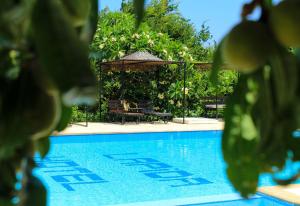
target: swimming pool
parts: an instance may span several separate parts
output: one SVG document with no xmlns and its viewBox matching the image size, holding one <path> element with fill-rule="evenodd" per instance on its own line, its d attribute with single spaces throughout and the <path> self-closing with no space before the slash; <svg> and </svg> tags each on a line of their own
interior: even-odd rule
<svg viewBox="0 0 300 206">
<path fill-rule="evenodd" d="M 241 199 L 232 188 L 225 175 L 225 165 L 222 159 L 221 146 L 221 131 L 203 131 L 199 132 L 181 132 L 97 135 L 63 136 L 51 138 L 52 146 L 49 155 L 43 160 L 36 158 L 39 168 L 33 172 L 45 183 L 49 192 L 48 206 L 97 206 L 101 205 L 136 206 L 158 205 L 167 206 L 192 206 L 200 205 L 204 206 L 233 205 L 241 206 L 248 205 L 270 206 L 291 205 L 264 196 L 258 195 L 247 201 Z M 270 177 L 264 175 L 260 180 L 260 184 L 266 186 L 273 184 Z"/>
</svg>

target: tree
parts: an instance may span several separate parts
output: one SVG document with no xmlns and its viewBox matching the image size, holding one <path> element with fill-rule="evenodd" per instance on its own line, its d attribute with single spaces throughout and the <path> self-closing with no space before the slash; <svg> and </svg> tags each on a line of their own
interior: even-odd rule
<svg viewBox="0 0 300 206">
<path fill-rule="evenodd" d="M 195 60 L 203 61 L 207 61 L 207 49 L 203 45 L 209 40 L 211 40 L 212 36 L 210 32 L 208 27 L 203 23 L 198 33 L 193 24 L 188 20 L 181 15 L 178 8 L 178 4 L 171 0 L 172 1 L 151 0 L 145 9 L 145 16 L 143 21 L 147 23 L 153 31 L 159 32 L 167 34 L 171 38 L 180 41 L 188 47 L 195 58 Z M 121 11 L 128 13 L 134 14 L 135 11 L 133 5 L 133 1 L 124 1 L 122 3 Z"/>
<path fill-rule="evenodd" d="M 118 59 L 126 55 L 138 51 L 147 51 L 165 60 L 183 61 L 189 63 L 201 60 L 209 61 L 210 55 L 213 49 L 204 47 L 202 43 L 198 42 L 199 47 L 188 47 L 189 39 L 198 39 L 200 34 L 196 32 L 192 24 L 191 24 L 178 14 L 171 21 L 166 19 L 167 24 L 172 25 L 172 22 L 185 21 L 186 25 L 181 27 L 183 31 L 185 27 L 190 28 L 192 32 L 187 35 L 182 35 L 179 37 L 172 36 L 172 29 L 169 28 L 170 32 L 161 27 L 162 30 L 153 27 L 153 20 L 165 17 L 157 12 L 153 12 L 152 17 L 143 21 L 138 30 L 135 27 L 135 20 L 132 2 L 123 3 L 123 4 L 120 12 L 103 11 L 99 18 L 98 27 L 91 49 L 93 59 L 98 62 L 103 62 Z M 125 81 L 123 85 L 120 72 L 113 72 L 102 73 L 103 79 L 103 105 L 107 105 L 107 101 L 110 99 L 124 98 L 134 100 L 146 99 L 150 98 L 156 107 L 160 110 L 167 110 L 171 112 L 176 116 L 182 116 L 183 97 L 182 92 L 183 87 L 182 70 L 176 66 L 166 67 L 160 69 L 160 78 L 157 78 L 157 73 L 151 72 L 144 73 L 138 72 L 130 72 L 123 74 Z M 192 66 L 188 68 L 188 87 L 189 91 L 187 95 L 188 98 L 189 116 L 200 116 L 204 111 L 201 101 L 202 96 L 215 96 L 216 90 L 211 83 L 209 85 L 208 72 L 201 72 Z M 237 74 L 231 71 L 227 71 L 220 74 L 220 77 L 228 80 L 219 85 L 219 95 L 225 94 L 232 92 L 232 88 L 237 78 Z M 152 1 L 149 7 L 153 5 L 157 5 L 159 1 Z M 106 114 L 106 108 L 102 108 L 104 115 Z M 145 17 L 147 17 L 149 8 L 147 8 Z M 96 66 L 97 74 L 99 71 L 99 66 Z M 206 32 L 210 35 L 209 31 Z"/>
</svg>

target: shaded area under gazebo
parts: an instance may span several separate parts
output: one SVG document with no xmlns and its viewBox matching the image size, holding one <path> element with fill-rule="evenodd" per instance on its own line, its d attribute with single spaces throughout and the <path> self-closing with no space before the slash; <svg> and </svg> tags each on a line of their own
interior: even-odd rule
<svg viewBox="0 0 300 206">
<path fill-rule="evenodd" d="M 186 113 L 186 87 L 187 71 L 187 67 L 186 62 L 180 61 L 171 61 L 163 60 L 145 51 L 139 51 L 123 57 L 118 60 L 115 60 L 107 62 L 103 62 L 99 63 L 99 98 L 100 120 L 102 116 L 102 97 L 103 89 L 102 80 L 103 72 L 108 71 L 114 72 L 114 71 L 118 72 L 133 71 L 139 72 L 154 71 L 159 71 L 161 68 L 161 66 L 171 65 L 175 65 L 179 66 L 181 71 L 183 71 L 182 77 L 183 81 L 183 98 L 182 102 L 183 102 L 182 116 L 183 120 L 182 122 L 185 123 Z M 200 70 L 207 70 L 211 68 L 211 63 L 206 63 L 192 62 L 193 65 Z"/>
</svg>

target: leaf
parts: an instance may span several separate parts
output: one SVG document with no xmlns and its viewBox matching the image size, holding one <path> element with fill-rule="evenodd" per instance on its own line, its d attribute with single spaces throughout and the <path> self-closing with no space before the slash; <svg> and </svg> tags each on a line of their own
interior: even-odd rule
<svg viewBox="0 0 300 206">
<path fill-rule="evenodd" d="M 280 185 L 288 185 L 296 181 L 300 178 L 300 171 L 299 173 L 287 179 L 278 179 L 274 177 L 273 178 L 274 181 Z"/>
<path fill-rule="evenodd" d="M 7 200 L 0 198 L 0 205 L 3 206 L 14 206 L 14 204 L 9 200 Z"/>
<path fill-rule="evenodd" d="M 273 0 L 264 0 L 264 6 L 269 9 L 273 6 Z"/>
<path fill-rule="evenodd" d="M 145 11 L 144 4 L 145 6 L 145 0 L 134 0 L 134 6 L 136 17 L 136 27 L 137 29 L 140 25 L 143 19 Z"/>
<path fill-rule="evenodd" d="M 66 105 L 62 104 L 62 112 L 60 120 L 55 130 L 59 132 L 64 130 L 68 125 L 68 123 L 69 123 L 72 116 L 72 107 L 64 106 Z"/>
<path fill-rule="evenodd" d="M 26 189 L 27 195 L 27 197 L 24 205 L 27 206 L 46 206 L 47 200 L 47 191 L 45 187 L 41 181 L 37 178 L 33 176 L 30 176 L 29 179 Z"/>
<path fill-rule="evenodd" d="M 226 104 L 225 114 L 225 126 L 222 141 L 222 149 L 224 158 L 228 166 L 227 173 L 234 187 L 245 197 L 255 193 L 258 181 L 259 171 L 259 158 L 255 158 L 259 138 L 258 131 L 254 122 L 251 113 L 253 106 L 256 102 L 257 98 L 247 101 L 246 94 L 249 93 L 254 93 L 258 91 L 258 87 L 254 86 L 256 81 L 254 75 L 242 75 L 238 83 L 232 96 L 229 97 Z"/>
<path fill-rule="evenodd" d="M 44 137 L 46 138 L 42 138 L 36 141 L 36 145 L 37 149 L 43 159 L 48 153 L 50 148 L 50 142 L 49 137 Z"/>
<path fill-rule="evenodd" d="M 241 117 L 241 121 L 240 123 L 242 135 L 245 139 L 250 141 L 256 139 L 258 135 L 257 130 L 254 124 L 252 117 L 251 118 L 250 114 L 245 114 Z"/>
<path fill-rule="evenodd" d="M 25 40 L 25 38 L 24 38 L 27 34 L 30 23 L 30 18 L 32 6 L 34 2 L 34 0 L 22 0 L 15 2 L 8 1 L 3 0 L 5 1 L 1 1 L 1 5 L 0 14 L 1 12 L 0 21 L 0 42 L 4 40 L 5 41 L 1 43 L 9 44 L 9 40 L 10 40 L 15 43 L 20 43 L 20 42 Z M 10 45 L 14 47 L 16 46 L 14 45 Z"/>
<path fill-rule="evenodd" d="M 293 152 L 293 161 L 300 161 L 300 136 L 296 137 L 293 136 L 288 142 L 289 146 L 288 144 L 290 150 Z"/>
<path fill-rule="evenodd" d="M 241 194 L 244 198 L 248 198 L 250 195 L 254 195 L 256 193 L 256 189 L 258 185 L 259 173 L 259 166 L 256 161 L 251 161 L 253 162 L 249 162 L 240 164 L 232 165 L 227 168 L 227 173 L 228 177 L 234 186 Z"/>
<path fill-rule="evenodd" d="M 295 53 L 298 60 L 300 63 L 300 49 L 298 47 L 296 50 L 295 48 Z"/>
<path fill-rule="evenodd" d="M 95 103 L 96 95 L 96 79 L 90 67 L 88 57 L 88 45 L 81 41 L 71 23 L 64 13 L 60 3 L 58 0 L 37 0 L 32 15 L 32 25 L 34 38 L 39 60 L 43 69 L 49 76 L 55 84 L 62 94 L 62 99 L 66 105 L 81 104 L 91 104 Z M 43 18 L 40 17 L 41 13 L 43 14 Z"/>
<path fill-rule="evenodd" d="M 226 36 L 220 43 L 217 48 L 214 54 L 212 66 L 210 76 L 210 80 L 213 84 L 215 87 L 218 83 L 218 74 L 220 70 L 224 63 L 222 52 L 222 49 Z"/>
<path fill-rule="evenodd" d="M 79 27 L 84 25 L 86 22 L 90 12 L 91 8 L 91 1 L 89 0 L 81 1 L 83 0 L 61 0 L 65 13 L 69 16 L 71 21 L 75 27 Z"/>
<path fill-rule="evenodd" d="M 252 114 L 254 118 L 255 125 L 257 125 L 259 134 L 261 139 L 259 144 L 262 151 L 262 153 L 265 149 L 265 147 L 268 147 L 272 138 L 273 137 L 269 134 L 272 132 L 274 125 L 273 126 L 274 111 L 273 96 L 271 86 L 270 75 L 271 69 L 269 66 L 265 66 L 261 71 L 261 75 L 257 75 L 257 80 L 259 84 L 257 102 L 254 106 L 252 112 Z"/>
<path fill-rule="evenodd" d="M 271 66 L 272 70 L 272 75 L 273 85 L 275 93 L 276 103 L 277 104 L 279 109 L 282 109 L 286 107 L 293 101 L 298 85 L 298 73 L 297 62 L 296 57 L 287 52 L 285 48 L 278 48 L 278 52 L 274 55 L 272 57 L 270 61 Z"/>
<path fill-rule="evenodd" d="M 98 0 L 88 0 L 91 1 L 91 7 L 88 19 L 85 25 L 82 29 L 80 36 L 81 39 L 87 43 L 91 43 L 91 42 L 93 39 L 95 32 L 97 28 L 98 18 Z"/>
</svg>

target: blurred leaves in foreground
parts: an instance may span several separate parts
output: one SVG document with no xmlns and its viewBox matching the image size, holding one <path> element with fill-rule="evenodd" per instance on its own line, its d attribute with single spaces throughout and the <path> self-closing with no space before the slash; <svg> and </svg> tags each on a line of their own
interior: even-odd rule
<svg viewBox="0 0 300 206">
<path fill-rule="evenodd" d="M 300 162 L 300 138 L 295 136 L 295 131 L 300 128 L 300 60 L 299 56 L 300 38 L 299 34 L 300 22 L 300 0 L 285 0 L 276 5 L 269 0 L 254 0 L 244 5 L 242 13 L 242 21 L 237 25 L 226 35 L 215 53 L 214 66 L 211 79 L 217 83 L 217 74 L 222 65 L 228 65 L 241 73 L 238 84 L 232 96 L 228 99 L 225 114 L 225 127 L 222 141 L 223 153 L 227 166 L 227 174 L 234 187 L 245 197 L 255 194 L 259 180 L 259 175 L 263 173 L 272 173 L 276 182 L 280 184 L 288 184 L 298 179 L 300 172 L 300 168 L 296 169 L 288 168 L 289 170 L 283 178 L 278 178 L 279 174 L 287 168 L 287 162 Z M 257 7 L 261 8 L 261 17 L 256 21 L 247 18 Z"/>
<path fill-rule="evenodd" d="M 46 190 L 41 181 L 32 175 L 32 170 L 35 166 L 33 159 L 36 151 L 43 157 L 48 153 L 50 146 L 48 137 L 54 130 L 61 131 L 66 127 L 71 117 L 71 105 L 76 104 L 94 104 L 96 97 L 96 82 L 95 77 L 90 67 L 88 56 L 88 48 L 96 29 L 98 14 L 98 0 L 79 1 L 69 0 L 21 0 L 17 1 L 7 0 L 2 0 L 0 10 L 0 134 L 0 205 L 46 206 Z"/>
</svg>

